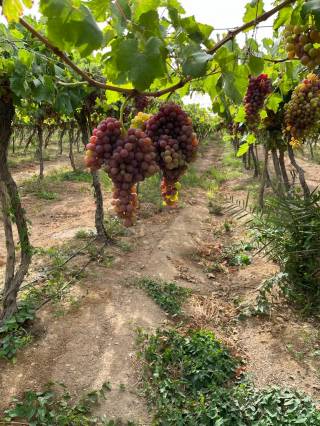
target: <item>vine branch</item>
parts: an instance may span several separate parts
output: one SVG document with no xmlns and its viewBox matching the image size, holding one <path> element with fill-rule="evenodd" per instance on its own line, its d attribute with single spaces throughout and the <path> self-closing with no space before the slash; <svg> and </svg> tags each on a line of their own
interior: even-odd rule
<svg viewBox="0 0 320 426">
<path fill-rule="evenodd" d="M 289 5 L 294 3 L 298 0 L 285 0 L 277 6 L 254 19 L 249 22 L 244 24 L 245 25 L 240 26 L 233 30 L 228 32 L 228 34 L 223 38 L 212 48 L 206 51 L 209 54 L 213 54 L 225 44 L 239 34 L 244 31 L 259 24 L 261 22 L 265 21 L 285 7 L 289 6 Z"/>
<path fill-rule="evenodd" d="M 67 55 L 54 45 L 44 36 L 38 32 L 35 28 L 22 18 L 20 18 L 19 23 L 24 27 L 36 38 L 40 41 L 66 64 L 85 80 L 90 85 L 104 90 L 108 90 L 120 93 L 129 96 L 133 96 L 139 93 L 136 89 L 129 89 L 117 86 L 109 85 L 103 82 L 98 81 L 93 78 L 86 72 L 77 66 Z M 296 2 L 298 0 L 285 0 L 280 4 L 251 21 L 228 32 L 228 34 L 218 42 L 215 45 L 212 49 L 207 50 L 207 54 L 213 54 L 219 50 L 222 46 L 242 32 L 249 28 L 253 27 L 266 20 L 284 8 Z M 186 77 L 185 79 L 181 79 L 177 84 L 162 90 L 150 92 L 141 92 L 142 95 L 153 97 L 159 97 L 166 94 L 171 93 L 185 86 L 189 82 L 194 79 L 191 77 Z"/>
</svg>

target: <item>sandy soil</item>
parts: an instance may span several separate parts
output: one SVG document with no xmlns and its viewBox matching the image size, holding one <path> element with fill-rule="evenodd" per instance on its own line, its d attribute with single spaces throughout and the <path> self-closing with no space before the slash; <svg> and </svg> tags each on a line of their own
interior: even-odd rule
<svg viewBox="0 0 320 426">
<path fill-rule="evenodd" d="M 0 410 L 7 406 L 12 396 L 21 394 L 26 388 L 40 389 L 48 381 L 62 381 L 79 396 L 86 391 L 99 387 L 104 381 L 110 381 L 113 389 L 99 409 L 99 414 L 104 414 L 113 419 L 131 420 L 143 425 L 151 425 L 151 413 L 144 400 L 139 394 L 139 370 L 137 366 L 135 342 L 137 326 L 152 331 L 158 327 L 170 325 L 170 321 L 163 311 L 141 291 L 129 284 L 133 277 L 150 276 L 176 281 L 181 285 L 193 289 L 193 296 L 185 307 L 191 326 L 202 326 L 214 330 L 234 352 L 241 354 L 247 360 L 246 371 L 259 388 L 274 384 L 298 388 L 319 399 L 320 393 L 320 359 L 312 355 L 319 345 L 317 325 L 300 319 L 283 304 L 275 307 L 270 317 L 238 320 L 238 304 L 253 300 L 262 281 L 276 272 L 276 266 L 260 256 L 254 257 L 251 266 L 240 268 L 227 268 L 220 272 L 208 273 L 204 267 L 221 247 L 231 245 L 247 238 L 244 226 L 227 215 L 210 216 L 206 192 L 197 188 L 183 192 L 181 209 L 160 211 L 140 220 L 124 239 L 134 250 L 128 253 L 117 251 L 112 268 L 93 265 L 72 292 L 81 297 L 79 305 L 67 310 L 62 318 L 54 318 L 52 306 L 48 305 L 39 311 L 37 324 L 38 334 L 34 342 L 19 353 L 15 365 L 0 361 Z M 85 184 L 67 183 L 60 199 L 46 202 L 28 196 L 22 199 L 28 214 L 32 219 L 32 243 L 44 247 L 53 246 L 72 238 L 77 230 L 93 227 L 94 204 L 90 191 L 83 189 Z M 203 171 L 219 162 L 222 149 L 213 146 L 198 160 L 197 169 Z M 235 191 L 233 187 L 247 180 L 247 175 L 222 185 L 221 193 L 241 198 L 246 192 Z M 319 166 L 311 166 L 307 176 L 320 176 Z M 224 226 L 225 221 L 231 222 L 231 232 L 225 232 Z M 118 389 L 120 384 L 125 384 L 125 390 Z"/>
</svg>

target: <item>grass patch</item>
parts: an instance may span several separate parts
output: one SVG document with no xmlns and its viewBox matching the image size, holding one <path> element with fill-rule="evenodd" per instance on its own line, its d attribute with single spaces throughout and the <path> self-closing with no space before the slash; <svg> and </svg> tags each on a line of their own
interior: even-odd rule
<svg viewBox="0 0 320 426">
<path fill-rule="evenodd" d="M 161 209 L 162 205 L 162 201 L 160 188 L 161 178 L 159 173 L 148 178 L 144 181 L 139 184 L 139 198 L 142 202 L 154 204 L 157 208 Z"/>
<path fill-rule="evenodd" d="M 155 335 L 150 336 L 140 332 L 139 340 L 141 344 L 140 356 L 144 359 L 144 368 L 143 373 L 145 394 L 155 409 L 154 425 L 208 425 L 241 426 L 251 425 L 262 426 L 289 426 L 301 424 L 308 426 L 314 426 L 320 424 L 320 413 L 313 402 L 304 395 L 292 390 L 285 390 L 278 388 L 271 388 L 263 390 L 255 390 L 253 386 L 246 382 L 241 382 L 238 375 L 239 361 L 232 356 L 222 343 L 218 341 L 212 332 L 203 330 L 190 330 L 185 333 L 174 330 L 158 330 Z"/>
<path fill-rule="evenodd" d="M 115 216 L 107 216 L 104 221 L 104 224 L 107 234 L 110 239 L 116 239 L 117 237 L 126 236 L 128 235 L 128 229 L 124 226 L 119 218 Z"/>
<path fill-rule="evenodd" d="M 93 233 L 91 231 L 83 230 L 85 229 L 80 229 L 80 230 L 76 232 L 75 237 L 77 239 L 83 240 L 87 240 L 89 238 L 93 237 Z"/>
<path fill-rule="evenodd" d="M 189 166 L 185 174 L 182 176 L 180 181 L 184 188 L 185 187 L 190 187 L 192 188 L 197 187 L 201 187 L 206 190 L 206 185 L 204 182 L 203 176 L 200 175 L 197 171 L 195 167 L 196 166 L 190 165 L 192 166 Z"/>
<path fill-rule="evenodd" d="M 185 302 L 190 295 L 192 290 L 178 286 L 173 282 L 167 282 L 150 278 L 145 277 L 136 281 L 136 286 L 146 291 L 147 294 L 166 312 L 171 315 L 176 316 L 182 314 L 182 307 Z"/>
<path fill-rule="evenodd" d="M 236 169 L 242 171 L 243 167 L 243 163 L 241 159 L 241 158 L 236 157 L 234 152 L 233 150 L 229 150 L 224 153 L 222 160 L 222 165 L 229 168 Z"/>
<path fill-rule="evenodd" d="M 53 190 L 54 188 L 45 180 L 39 180 L 37 176 L 35 176 L 25 181 L 22 185 L 22 189 L 23 193 L 26 193 L 31 194 L 36 197 L 40 199 L 42 199 L 50 201 L 58 199 L 58 193 Z"/>
<path fill-rule="evenodd" d="M 56 199 L 57 194 L 53 192 L 53 189 L 61 189 L 59 184 L 65 182 L 75 182 L 92 184 L 92 177 L 90 173 L 83 170 L 71 171 L 64 168 L 60 169 L 54 170 L 44 176 L 44 178 L 40 181 L 37 175 L 34 175 L 30 178 L 24 181 L 21 185 L 22 190 L 27 193 L 31 193 L 36 196 L 40 198 L 49 199 L 55 199 L 50 197 L 53 193 Z M 112 183 L 108 176 L 105 172 L 100 172 L 100 181 L 104 190 L 109 191 L 112 187 Z"/>
</svg>

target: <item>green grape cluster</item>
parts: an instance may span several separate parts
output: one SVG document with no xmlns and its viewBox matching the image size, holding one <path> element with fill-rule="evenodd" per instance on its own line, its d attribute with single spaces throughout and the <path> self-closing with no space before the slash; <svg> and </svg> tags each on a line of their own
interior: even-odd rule
<svg viewBox="0 0 320 426">
<path fill-rule="evenodd" d="M 320 65 L 320 48 L 316 45 L 320 43 L 320 31 L 319 31 L 313 27 L 308 27 L 297 25 L 288 25 L 285 29 L 283 34 L 289 59 L 293 59 L 296 58 L 300 59 L 301 63 L 311 69 L 315 68 L 316 66 Z"/>
<path fill-rule="evenodd" d="M 320 80 L 318 76 L 314 74 L 309 74 L 295 89 L 292 95 L 291 99 L 285 107 L 285 114 L 284 118 L 285 126 L 285 131 L 291 136 L 291 140 L 290 144 L 295 147 L 298 147 L 303 139 L 308 136 L 319 127 L 320 119 Z"/>
</svg>

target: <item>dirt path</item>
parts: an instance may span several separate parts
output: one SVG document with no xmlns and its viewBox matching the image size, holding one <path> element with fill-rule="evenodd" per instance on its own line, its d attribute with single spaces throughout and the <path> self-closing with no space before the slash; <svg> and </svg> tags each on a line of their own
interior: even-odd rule
<svg viewBox="0 0 320 426">
<path fill-rule="evenodd" d="M 85 391 L 101 386 L 104 381 L 110 381 L 113 389 L 98 411 L 112 419 L 132 420 L 142 425 L 151 425 L 151 415 L 145 401 L 139 395 L 139 376 L 136 363 L 135 348 L 136 328 L 141 327 L 150 331 L 162 326 L 170 326 L 170 321 L 163 311 L 141 291 L 129 284 L 133 277 L 148 276 L 176 281 L 181 285 L 191 288 L 194 293 L 186 308 L 191 324 L 212 329 L 235 351 L 242 354 L 247 360 L 247 372 L 257 385 L 262 387 L 272 384 L 296 387 L 318 398 L 320 388 L 319 376 L 320 362 L 308 353 L 301 359 L 298 355 L 307 345 L 297 347 L 308 338 L 311 342 L 316 332 L 315 326 L 297 318 L 285 307 L 277 309 L 269 319 L 253 318 L 243 321 L 238 320 L 237 304 L 254 299 L 257 287 L 263 279 L 272 275 L 276 267 L 260 257 L 254 258 L 252 264 L 244 268 L 227 268 L 223 271 L 210 273 L 204 267 L 221 247 L 236 243 L 247 238 L 244 228 L 226 215 L 213 217 L 209 212 L 207 194 L 201 189 L 186 190 L 182 196 L 183 207 L 154 214 L 139 221 L 124 240 L 134 249 L 127 253 L 116 251 L 113 266 L 108 269 L 98 265 L 91 267 L 87 274 L 72 291 L 75 296 L 82 297 L 78 307 L 71 307 L 62 318 L 54 318 L 54 307 L 47 306 L 39 312 L 39 337 L 19 354 L 15 365 L 0 362 L 0 386 L 1 394 L 0 409 L 5 407 L 13 396 L 28 388 L 40 389 L 48 381 L 63 382 L 80 397 Z M 48 247 L 73 237 L 75 228 L 92 227 L 94 207 L 91 195 L 86 191 L 79 191 L 79 184 L 67 184 L 66 193 L 58 200 L 48 203 L 35 201 L 31 196 L 23 201 L 33 220 L 33 243 Z M 204 171 L 220 162 L 221 148 L 212 146 L 206 154 L 198 159 L 197 170 Z M 220 193 L 239 195 L 233 187 L 249 177 L 242 177 L 223 185 Z M 231 229 L 226 233 L 225 221 L 230 224 Z M 124 390 L 119 389 L 120 384 L 125 386 Z"/>
</svg>

